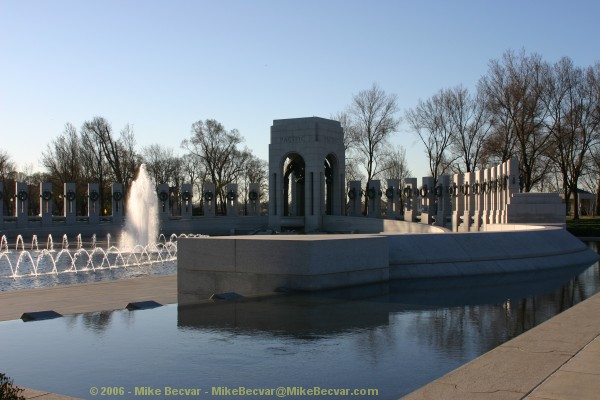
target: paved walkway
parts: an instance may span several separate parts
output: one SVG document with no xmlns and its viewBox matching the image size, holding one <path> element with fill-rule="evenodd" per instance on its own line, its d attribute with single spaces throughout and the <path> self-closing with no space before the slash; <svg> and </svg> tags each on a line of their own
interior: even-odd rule
<svg viewBox="0 0 600 400">
<path fill-rule="evenodd" d="M 170 304 L 177 303 L 177 278 L 175 274 L 168 276 L 150 276 L 141 278 L 54 287 L 48 288 L 30 289 L 0 293 L 0 321 L 7 320 L 19 319 L 23 313 L 28 312 L 52 310 L 63 315 L 90 312 L 123 309 L 129 302 L 151 300 L 164 304 Z"/>
<path fill-rule="evenodd" d="M 403 400 L 428 399 L 472 399 L 476 400 L 519 399 L 545 400 L 600 399 L 600 293 L 487 353 L 403 398 Z M 65 314 L 121 309 L 128 303 L 134 301 L 153 300 L 163 304 L 168 304 L 177 302 L 176 276 L 157 276 L 117 281 L 0 293 L 0 320 L 17 319 L 25 312 L 51 310 Z M 64 396 L 26 388 L 25 398 L 43 400 L 70 399 Z"/>
</svg>

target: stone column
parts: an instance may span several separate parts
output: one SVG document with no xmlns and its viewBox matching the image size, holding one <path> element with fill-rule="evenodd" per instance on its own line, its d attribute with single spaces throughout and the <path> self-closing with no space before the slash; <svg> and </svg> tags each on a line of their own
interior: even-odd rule
<svg viewBox="0 0 600 400">
<path fill-rule="evenodd" d="M 463 184 L 463 175 L 459 174 L 455 174 L 453 179 L 454 189 L 454 209 L 452 219 L 452 230 L 457 233 L 462 223 L 461 219 L 465 210 L 464 205 L 464 197 L 461 193 L 460 189 Z"/>
<path fill-rule="evenodd" d="M 507 192 L 506 197 L 507 201 L 505 217 L 507 223 L 510 219 L 509 210 L 509 205 L 512 201 L 514 194 L 518 194 L 520 189 L 519 186 L 519 165 L 518 160 L 514 159 L 507 160 L 507 173 L 508 179 Z"/>
<path fill-rule="evenodd" d="M 247 215 L 252 216 L 260 216 L 260 185 L 257 183 L 250 183 L 249 186 L 248 198 L 247 211 Z"/>
<path fill-rule="evenodd" d="M 4 221 L 4 196 L 5 196 L 3 188 L 3 184 L 4 183 L 0 182 L 0 228 L 2 228 Z"/>
<path fill-rule="evenodd" d="M 421 219 L 421 223 L 429 225 L 433 223 L 433 216 L 436 214 L 434 198 L 435 200 L 435 190 L 433 177 L 422 177 L 422 185 L 420 189 L 421 201 L 422 206 Z"/>
<path fill-rule="evenodd" d="M 403 193 L 405 201 L 405 205 L 404 220 L 411 222 L 416 222 L 418 197 L 417 180 L 416 178 L 405 178 L 404 182 L 405 186 L 403 190 Z"/>
<path fill-rule="evenodd" d="M 192 201 L 193 199 L 193 190 L 191 184 L 182 184 L 181 189 L 181 213 L 182 219 L 191 219 L 192 215 L 193 205 Z"/>
<path fill-rule="evenodd" d="M 28 184 L 25 182 L 15 182 L 15 206 L 14 215 L 17 219 L 17 227 L 26 227 L 28 224 L 28 207 L 29 203 L 28 192 Z"/>
<path fill-rule="evenodd" d="M 214 217 L 216 210 L 216 201 L 215 184 L 210 182 L 205 184 L 203 192 L 203 198 L 202 198 L 204 214 L 205 217 Z"/>
<path fill-rule="evenodd" d="M 157 195 L 158 199 L 158 209 L 159 219 L 164 220 L 168 219 L 171 214 L 170 201 L 169 188 L 168 184 L 163 183 L 158 185 L 158 191 Z"/>
<path fill-rule="evenodd" d="M 40 185 L 40 212 L 41 222 L 43 226 L 48 226 L 52 224 L 52 184 L 49 182 L 41 182 Z"/>
<path fill-rule="evenodd" d="M 63 194 L 63 214 L 65 218 L 65 225 L 71 225 L 76 223 L 76 183 L 64 183 Z"/>
<path fill-rule="evenodd" d="M 118 224 L 122 224 L 123 220 L 123 206 L 125 198 L 123 192 L 123 185 L 120 183 L 112 183 L 111 196 L 112 220 L 113 223 Z M 161 202 L 159 200 L 159 210 L 161 206 Z"/>
<path fill-rule="evenodd" d="M 450 176 L 445 175 L 438 178 L 438 184 L 435 189 L 435 193 L 437 205 L 436 221 L 434 225 L 444 227 L 448 224 L 446 220 L 451 213 L 451 198 L 449 189 L 450 181 Z"/>
<path fill-rule="evenodd" d="M 226 212 L 227 216 L 232 217 L 236 217 L 238 214 L 238 185 L 231 183 L 226 185 Z"/>
<path fill-rule="evenodd" d="M 483 224 L 482 213 L 483 215 L 483 202 L 484 194 L 482 188 L 482 183 L 484 179 L 484 175 L 483 170 L 479 170 L 474 173 L 474 182 L 472 186 L 472 190 L 474 198 L 473 226 L 473 230 L 480 231 Z"/>
<path fill-rule="evenodd" d="M 349 206 L 349 210 L 348 212 L 350 216 L 361 216 L 362 209 L 361 182 L 359 181 L 350 181 L 348 185 L 349 187 L 348 192 Z"/>
<path fill-rule="evenodd" d="M 388 186 L 385 193 L 387 201 L 386 216 L 387 219 L 394 219 L 397 217 L 399 206 L 399 199 L 401 195 L 398 188 L 399 184 L 399 180 L 395 179 L 388 179 L 387 184 Z"/>
<path fill-rule="evenodd" d="M 484 226 L 490 223 L 490 218 L 489 220 L 491 203 L 490 196 L 491 191 L 490 186 L 491 175 L 489 169 L 483 169 L 483 179 L 481 185 L 481 190 L 483 198 L 482 224 Z"/>
<path fill-rule="evenodd" d="M 503 189 L 502 191 L 503 183 L 503 174 L 502 165 L 495 166 L 496 174 L 496 184 L 495 186 L 496 190 L 495 194 L 496 198 L 496 204 L 495 223 L 500 224 L 502 223 L 502 213 L 504 208 L 503 199 Z"/>
<path fill-rule="evenodd" d="M 495 224 L 497 223 L 496 219 L 496 215 L 498 206 L 497 185 L 498 185 L 497 178 L 497 170 L 495 166 L 490 168 L 490 223 Z"/>
<path fill-rule="evenodd" d="M 368 217 L 377 218 L 381 216 L 380 210 L 381 202 L 381 184 L 379 180 L 371 180 L 368 184 L 366 195 L 368 198 Z"/>
<path fill-rule="evenodd" d="M 99 183 L 88 183 L 87 209 L 88 219 L 88 224 L 99 224 L 100 220 L 99 216 L 100 214 L 100 202 Z"/>
<path fill-rule="evenodd" d="M 469 231 L 472 223 L 473 205 L 473 198 L 472 194 L 471 185 L 473 181 L 473 173 L 467 173 L 463 175 L 463 183 L 460 187 L 460 192 L 463 198 L 464 210 L 461 227 L 460 231 L 467 232 Z"/>
</svg>

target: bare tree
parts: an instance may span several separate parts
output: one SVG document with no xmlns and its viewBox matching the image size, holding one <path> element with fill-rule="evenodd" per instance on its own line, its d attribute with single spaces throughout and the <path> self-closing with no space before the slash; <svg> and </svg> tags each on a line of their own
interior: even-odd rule
<svg viewBox="0 0 600 400">
<path fill-rule="evenodd" d="M 130 125 L 126 125 L 120 133 L 120 139 L 114 139 L 111 125 L 104 117 L 96 117 L 89 121 L 85 122 L 81 130 L 82 137 L 86 137 L 88 142 L 94 143 L 100 150 L 100 156 L 105 158 L 113 175 L 114 180 L 123 183 L 127 188 L 134 177 L 135 171 L 139 165 L 139 158 L 134 150 L 135 142 L 133 131 Z"/>
<path fill-rule="evenodd" d="M 418 135 L 425 147 L 425 151 L 428 157 L 430 173 L 434 180 L 434 186 L 437 185 L 438 177 L 445 174 L 449 169 L 454 160 L 449 158 L 448 151 L 453 139 L 453 129 L 451 117 L 449 115 L 449 108 L 447 103 L 450 96 L 448 90 L 441 90 L 437 94 L 425 101 L 420 100 L 417 106 L 413 109 L 408 110 L 406 114 L 406 119 L 414 132 Z"/>
<path fill-rule="evenodd" d="M 237 147 L 244 141 L 239 132 L 235 129 L 227 131 L 222 124 L 213 119 L 206 119 L 208 120 L 195 122 L 192 126 L 192 137 L 183 141 L 181 146 L 197 157 L 206 172 L 207 179 L 210 179 L 215 185 L 220 205 L 224 205 L 225 187 L 228 183 L 235 182 L 243 175 L 245 168 L 245 163 L 249 160 L 251 155 L 250 151 L 246 149 L 241 150 Z"/>
<path fill-rule="evenodd" d="M 68 182 L 72 182 L 79 183 L 81 179 L 81 166 L 80 162 L 81 144 L 76 128 L 72 124 L 67 123 L 62 134 L 47 145 L 46 151 L 42 153 L 42 164 L 51 178 L 53 184 L 58 185 Z"/>
<path fill-rule="evenodd" d="M 172 148 L 165 147 L 158 144 L 154 144 L 143 148 L 142 153 L 142 158 L 146 165 L 146 168 L 148 172 L 153 178 L 156 185 L 163 184 L 168 184 L 172 186 L 174 177 L 181 174 L 178 170 L 179 164 Z"/>
<path fill-rule="evenodd" d="M 353 97 L 352 102 L 347 111 L 348 121 L 348 145 L 357 155 L 356 160 L 363 166 L 366 173 L 367 185 L 381 170 L 381 155 L 386 152 L 389 137 L 396 132 L 401 120 L 395 116 L 398 111 L 396 94 L 388 94 L 374 83 L 370 89 L 361 91 Z M 365 201 L 365 212 L 368 206 Z"/>
<path fill-rule="evenodd" d="M 481 167 L 482 163 L 481 161 L 483 146 L 490 132 L 490 117 L 485 106 L 485 93 L 479 90 L 476 96 L 472 96 L 467 89 L 461 86 L 458 86 L 447 91 L 443 92 L 442 96 L 446 97 L 442 103 L 448 108 L 448 115 L 452 136 L 450 148 L 452 154 L 451 158 L 457 160 L 456 165 L 457 172 L 461 173 L 474 171 L 477 166 Z"/>
<path fill-rule="evenodd" d="M 491 60 L 488 74 L 481 79 L 480 86 L 486 95 L 488 111 L 492 113 L 495 123 L 503 123 L 498 131 L 508 126 L 511 130 L 504 133 L 514 135 L 519 163 L 525 191 L 530 191 L 536 184 L 542 180 L 549 167 L 549 161 L 545 156 L 548 143 L 547 133 L 544 128 L 544 122 L 546 110 L 542 101 L 544 66 L 540 56 L 536 54 L 526 55 L 524 51 L 517 55 L 512 50 L 504 53 L 502 60 Z"/>
<path fill-rule="evenodd" d="M 562 186 L 565 197 L 566 213 L 570 211 L 570 199 L 572 194 L 574 203 L 574 219 L 579 219 L 578 196 L 578 182 L 584 172 L 588 159 L 587 155 L 594 144 L 598 142 L 600 133 L 598 129 L 600 122 L 596 115 L 597 101 L 595 91 L 599 83 L 592 68 L 585 70 L 575 67 L 571 59 L 564 57 L 552 67 L 548 69 L 548 74 L 544 87 L 545 91 L 544 102 L 548 109 L 547 128 L 550 134 L 551 148 L 548 153 L 562 175 Z"/>
<path fill-rule="evenodd" d="M 4 203 L 4 209 L 7 212 L 12 211 L 9 209 L 10 203 L 10 199 L 14 193 L 14 189 L 11 190 L 11 183 L 14 188 L 14 179 L 13 179 L 16 167 L 15 163 L 12 160 L 10 155 L 4 150 L 0 149 L 0 180 L 3 185 L 3 193 L 2 200 Z"/>
</svg>

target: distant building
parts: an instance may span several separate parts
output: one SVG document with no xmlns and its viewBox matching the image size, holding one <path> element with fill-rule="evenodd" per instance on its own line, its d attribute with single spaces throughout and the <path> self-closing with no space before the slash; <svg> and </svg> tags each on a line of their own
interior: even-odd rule
<svg viewBox="0 0 600 400">
<path fill-rule="evenodd" d="M 596 203 L 596 194 L 580 189 L 578 189 L 579 204 L 578 204 L 580 216 L 591 216 L 595 215 Z M 573 215 L 575 210 L 574 196 L 571 193 L 570 202 L 570 206 L 569 215 Z M 561 198 L 564 205 L 564 193 L 562 193 Z"/>
</svg>

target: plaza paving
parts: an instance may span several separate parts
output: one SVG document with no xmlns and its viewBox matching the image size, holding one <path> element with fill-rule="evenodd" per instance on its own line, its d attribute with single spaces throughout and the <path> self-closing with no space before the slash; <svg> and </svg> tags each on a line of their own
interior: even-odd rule
<svg viewBox="0 0 600 400">
<path fill-rule="evenodd" d="M 600 391 L 600 293 L 546 322 L 468 363 L 403 398 L 404 400 L 427 399 L 563 399 L 598 399 Z M 172 304 L 177 302 L 176 276 L 159 276 L 117 281 L 0 293 L 0 320 L 18 319 L 24 312 L 51 310 L 65 314 L 121 309 L 129 302 L 151 300 L 164 304 Z M 27 388 L 24 394 L 27 399 L 69 399 L 64 396 Z"/>
</svg>

